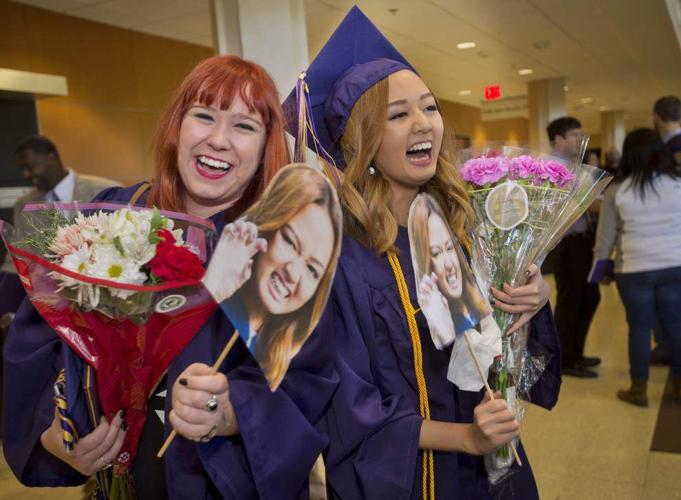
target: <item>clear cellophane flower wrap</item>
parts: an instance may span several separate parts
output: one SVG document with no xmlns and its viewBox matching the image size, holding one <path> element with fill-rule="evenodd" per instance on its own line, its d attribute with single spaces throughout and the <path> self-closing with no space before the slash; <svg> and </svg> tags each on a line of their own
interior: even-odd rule
<svg viewBox="0 0 681 500">
<path fill-rule="evenodd" d="M 504 283 L 514 286 L 524 285 L 527 279 L 526 272 L 532 263 L 541 265 L 547 253 L 557 244 L 568 229 L 588 208 L 613 178 L 603 170 L 581 163 L 581 155 L 573 162 L 515 147 L 491 145 L 463 150 L 458 154 L 457 163 L 466 184 L 477 218 L 477 225 L 472 234 L 472 264 L 481 289 L 487 292 L 491 298 L 491 286 L 503 290 Z M 494 315 L 502 333 L 502 349 L 501 370 L 496 388 L 516 411 L 519 422 L 524 414 L 524 407 L 516 401 L 520 398 L 527 401 L 533 384 L 537 381 L 550 361 L 550 355 L 538 346 L 533 357 L 526 346 L 530 328 L 524 328 L 510 336 L 504 335 L 518 317 L 495 308 Z M 512 458 L 507 445 L 485 460 L 491 483 L 495 484 L 503 479 L 511 469 Z"/>
<path fill-rule="evenodd" d="M 218 307 L 201 283 L 207 257 L 215 240 L 215 228 L 211 222 L 187 215 L 112 203 L 47 203 L 26 205 L 16 227 L 3 223 L 2 235 L 30 300 L 44 319 L 73 351 L 95 370 L 98 401 L 103 414 L 109 421 L 123 408 L 128 431 L 121 452 L 113 466 L 112 497 L 124 498 L 133 495 L 129 472 L 146 419 L 148 398 L 165 374 L 169 365 Z"/>
</svg>

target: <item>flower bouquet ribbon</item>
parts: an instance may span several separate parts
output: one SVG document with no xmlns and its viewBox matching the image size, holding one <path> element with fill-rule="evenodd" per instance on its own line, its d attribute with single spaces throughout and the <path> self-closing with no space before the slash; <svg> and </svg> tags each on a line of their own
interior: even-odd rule
<svg viewBox="0 0 681 500">
<path fill-rule="evenodd" d="M 218 307 L 201 283 L 206 257 L 216 233 L 212 223 L 189 215 L 110 203 L 49 203 L 26 205 L 16 228 L 4 223 L 2 235 L 30 300 L 41 315 L 70 348 L 96 372 L 96 388 L 100 406 L 108 421 L 123 408 L 128 429 L 122 449 L 113 467 L 112 497 L 125 497 L 133 494 L 129 472 L 146 419 L 148 398 L 172 362 Z"/>
<path fill-rule="evenodd" d="M 472 234 L 472 262 L 482 289 L 489 290 L 491 286 L 502 290 L 505 282 L 513 287 L 525 284 L 527 268 L 533 263 L 540 265 L 549 251 L 557 244 L 568 229 L 586 210 L 612 179 L 604 170 L 581 164 L 581 156 L 572 163 L 551 156 L 536 154 L 524 149 L 503 146 L 461 150 L 457 162 L 468 190 L 477 218 L 477 226 Z M 495 308 L 494 317 L 502 332 L 502 359 L 496 376 L 497 387 L 512 406 L 516 388 L 522 388 L 521 396 L 527 397 L 532 383 L 539 378 L 548 361 L 544 359 L 540 368 L 535 361 L 532 371 L 522 370 L 519 361 L 527 359 L 527 332 L 511 337 L 504 335 L 516 319 L 516 315 Z M 501 459 L 510 458 L 505 446 L 496 455 Z"/>
</svg>

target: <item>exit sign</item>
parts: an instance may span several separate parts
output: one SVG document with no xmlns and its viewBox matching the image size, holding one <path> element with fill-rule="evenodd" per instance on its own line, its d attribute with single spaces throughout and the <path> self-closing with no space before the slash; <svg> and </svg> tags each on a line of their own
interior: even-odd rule
<svg viewBox="0 0 681 500">
<path fill-rule="evenodd" d="M 501 98 L 500 87 L 499 85 L 494 85 L 492 86 L 486 86 L 484 89 L 484 99 L 487 100 L 493 100 Z"/>
</svg>

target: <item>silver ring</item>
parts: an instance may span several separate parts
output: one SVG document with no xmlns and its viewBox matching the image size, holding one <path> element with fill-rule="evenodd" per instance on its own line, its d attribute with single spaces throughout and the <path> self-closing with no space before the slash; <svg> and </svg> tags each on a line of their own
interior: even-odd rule
<svg viewBox="0 0 681 500">
<path fill-rule="evenodd" d="M 198 441 L 202 443 L 206 443 L 208 442 L 216 435 L 217 431 L 217 425 L 214 425 L 209 431 L 206 435 L 201 436 Z"/>
<path fill-rule="evenodd" d="M 100 470 L 105 470 L 111 467 L 112 465 L 112 463 L 108 462 L 105 461 L 103 457 L 99 457 L 98 461 L 102 464 L 102 466 Z"/>
<path fill-rule="evenodd" d="M 205 405 L 206 409 L 210 412 L 213 412 L 217 410 L 219 404 L 217 398 L 217 397 L 214 393 Z"/>
</svg>

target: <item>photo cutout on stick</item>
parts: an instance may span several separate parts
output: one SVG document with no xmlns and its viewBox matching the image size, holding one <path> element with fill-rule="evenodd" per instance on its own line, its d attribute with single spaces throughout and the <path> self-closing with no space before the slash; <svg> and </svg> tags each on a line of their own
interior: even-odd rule
<svg viewBox="0 0 681 500">
<path fill-rule="evenodd" d="M 447 378 L 462 390 L 479 391 L 484 385 L 470 351 L 474 351 L 484 373 L 488 371 L 495 357 L 501 353 L 501 332 L 493 316 L 491 307 L 479 288 L 474 274 L 464 254 L 460 243 L 449 227 L 444 211 L 431 195 L 422 193 L 415 199 L 410 208 L 408 223 L 409 238 L 416 283 L 418 303 L 427 321 L 433 342 L 438 349 L 442 350 L 453 343 Z M 465 335 L 465 340 L 456 340 Z"/>
<path fill-rule="evenodd" d="M 292 164 L 282 169 L 274 178 L 260 199 L 239 219 L 224 228 L 208 267 L 204 284 L 236 329 L 263 371 L 273 392 L 280 384 L 292 359 L 299 351 L 318 323 L 327 302 L 339 254 L 342 234 L 342 219 L 340 205 L 334 188 L 320 171 L 303 164 Z"/>
<path fill-rule="evenodd" d="M 437 201 L 431 195 L 423 193 L 417 196 L 410 208 L 408 227 L 411 251 L 416 283 L 418 302 L 427 320 L 433 341 L 438 349 L 442 349 L 455 341 L 457 335 L 477 327 L 483 318 L 491 314 L 491 307 L 479 289 L 474 275 L 462 250 L 461 244 L 451 231 L 444 213 Z"/>
</svg>

